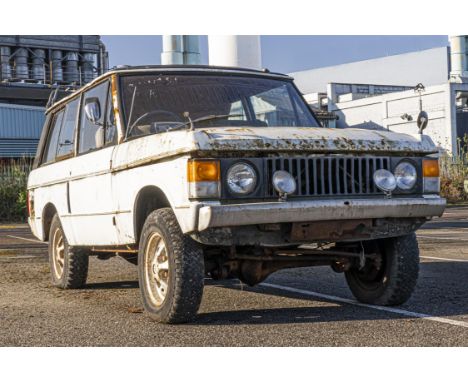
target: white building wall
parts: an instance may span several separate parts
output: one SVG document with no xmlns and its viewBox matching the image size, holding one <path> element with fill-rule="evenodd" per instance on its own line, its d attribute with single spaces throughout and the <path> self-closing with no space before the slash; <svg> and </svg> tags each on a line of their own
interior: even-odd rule
<svg viewBox="0 0 468 382">
<path fill-rule="evenodd" d="M 409 91 L 393 93 L 346 102 L 337 103 L 329 102 L 329 110 L 335 112 L 339 117 L 336 127 L 350 127 L 370 129 L 382 129 L 411 134 L 418 134 L 418 129 L 416 123 L 417 117 L 420 110 L 419 101 L 419 94 L 410 89 Z M 442 85 L 427 87 L 421 95 L 422 103 L 422 109 L 428 113 L 429 121 L 424 133 L 430 136 L 436 144 L 445 150 L 455 152 L 457 147 L 456 124 L 456 112 L 455 91 L 468 91 L 468 84 L 456 84 L 446 83 Z M 402 118 L 403 114 L 408 114 L 412 120 Z"/>
<path fill-rule="evenodd" d="M 332 66 L 290 73 L 301 92 L 305 94 L 326 91 L 327 84 L 332 82 L 337 83 L 391 85 L 414 86 L 419 83 L 423 83 L 426 87 L 447 82 L 449 74 L 449 58 L 448 47 L 440 47 L 421 51 L 396 55 Z"/>
</svg>

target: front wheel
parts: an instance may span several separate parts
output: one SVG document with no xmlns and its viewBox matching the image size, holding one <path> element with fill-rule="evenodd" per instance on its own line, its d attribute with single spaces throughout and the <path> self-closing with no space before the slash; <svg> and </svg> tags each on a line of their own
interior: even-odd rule
<svg viewBox="0 0 468 382">
<path fill-rule="evenodd" d="M 377 256 L 372 259 L 367 259 L 363 268 L 353 267 L 345 273 L 346 280 L 351 291 L 358 301 L 371 304 L 389 306 L 402 304 L 409 299 L 416 285 L 419 271 L 419 250 L 416 235 L 413 233 L 409 235 L 398 237 L 378 240 L 370 242 L 364 243 L 364 249 L 366 253 L 374 252 Z"/>
<path fill-rule="evenodd" d="M 148 216 L 143 227 L 140 239 L 138 259 L 138 268 L 140 289 L 145 310 L 149 313 L 151 318 L 161 323 L 180 323 L 190 321 L 196 314 L 201 302 L 204 284 L 204 265 L 203 252 L 198 243 L 182 233 L 176 218 L 174 214 L 170 208 L 164 208 L 153 212 Z"/>
</svg>

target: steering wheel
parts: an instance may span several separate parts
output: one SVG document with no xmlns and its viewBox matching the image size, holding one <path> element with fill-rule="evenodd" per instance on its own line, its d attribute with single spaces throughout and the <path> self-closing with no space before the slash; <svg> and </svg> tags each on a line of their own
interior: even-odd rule
<svg viewBox="0 0 468 382">
<path fill-rule="evenodd" d="M 163 114 L 167 115 L 171 117 L 175 117 L 176 121 L 174 122 L 179 122 L 184 123 L 184 122 L 180 117 L 179 115 L 173 112 L 167 110 L 158 109 L 145 113 L 136 119 L 129 129 L 130 133 L 136 125 L 141 121 L 150 116 L 158 114 Z"/>
</svg>

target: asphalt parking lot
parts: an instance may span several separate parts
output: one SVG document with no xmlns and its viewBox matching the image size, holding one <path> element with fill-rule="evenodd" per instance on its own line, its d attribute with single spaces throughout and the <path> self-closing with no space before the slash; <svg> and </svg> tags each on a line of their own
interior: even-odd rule
<svg viewBox="0 0 468 382">
<path fill-rule="evenodd" d="M 250 288 L 237 281 L 218 282 L 207 280 L 201 309 L 195 323 L 171 326 L 154 323 L 142 312 L 138 287 L 136 267 L 119 258 L 102 261 L 92 257 L 87 287 L 69 292 L 50 287 L 46 247 L 35 240 L 26 226 L 0 226 L 0 345 L 5 346 L 307 346 L 468 346 L 468 207 L 448 208 L 443 217 L 426 224 L 418 233 L 421 253 L 421 270 L 417 289 L 409 302 L 397 308 L 374 307 L 357 303 L 349 292 L 342 274 L 335 273 L 327 267 L 308 268 L 281 271 L 271 276 L 260 286 Z"/>
</svg>

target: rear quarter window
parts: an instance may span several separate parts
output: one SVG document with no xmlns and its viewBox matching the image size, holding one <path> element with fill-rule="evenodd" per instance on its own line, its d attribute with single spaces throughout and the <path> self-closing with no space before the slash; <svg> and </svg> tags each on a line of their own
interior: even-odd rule
<svg viewBox="0 0 468 382">
<path fill-rule="evenodd" d="M 75 131 L 77 123 L 77 119 L 79 106 L 79 98 L 78 98 L 68 103 L 64 111 L 63 121 L 58 141 L 57 157 L 61 157 L 68 156 L 74 152 Z"/>
<path fill-rule="evenodd" d="M 61 110 L 52 117 L 51 127 L 46 146 L 45 150 L 44 155 L 43 163 L 48 163 L 54 161 L 56 156 L 59 136 L 64 117 L 64 110 Z"/>
</svg>

